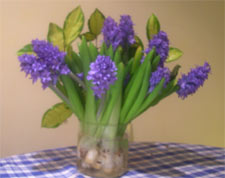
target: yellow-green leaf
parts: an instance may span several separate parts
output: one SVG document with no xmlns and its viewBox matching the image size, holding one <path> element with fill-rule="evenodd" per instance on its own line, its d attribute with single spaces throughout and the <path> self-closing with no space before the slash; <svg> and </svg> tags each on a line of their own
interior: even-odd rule
<svg viewBox="0 0 225 178">
<path fill-rule="evenodd" d="M 183 52 L 177 48 L 170 47 L 169 52 L 169 54 L 166 60 L 166 62 L 171 62 L 176 60 L 180 58 L 183 54 Z"/>
<path fill-rule="evenodd" d="M 42 119 L 42 127 L 49 128 L 55 128 L 62 124 L 64 121 L 72 115 L 72 111 L 69 109 L 65 103 L 57 103 L 59 104 L 55 104 L 53 107 L 46 111 Z"/>
<path fill-rule="evenodd" d="M 50 23 L 49 26 L 48 34 L 47 38 L 49 42 L 53 43 L 54 46 L 58 46 L 59 50 L 62 51 L 64 50 L 64 43 L 63 30 L 57 25 L 53 23 Z"/>
<path fill-rule="evenodd" d="M 28 44 L 26 45 L 16 53 L 18 54 L 16 55 L 20 56 L 24 54 L 34 54 L 33 49 L 31 44 Z"/>
<path fill-rule="evenodd" d="M 91 33 L 97 36 L 98 35 L 101 33 L 101 30 L 103 26 L 105 18 L 103 14 L 97 9 L 95 9 L 95 10 L 91 15 L 89 20 L 88 21 L 88 26 Z"/>
<path fill-rule="evenodd" d="M 81 35 L 81 39 L 83 35 L 85 37 L 87 41 L 91 41 L 95 39 L 96 37 L 96 35 L 95 35 L 90 32 L 87 32 Z"/>
<path fill-rule="evenodd" d="M 64 30 L 64 35 L 65 45 L 68 46 L 77 38 L 82 30 L 84 23 L 84 15 L 79 5 L 77 8 L 76 8 L 68 14 L 65 20 L 64 25 L 63 32 Z"/>
<path fill-rule="evenodd" d="M 153 35 L 157 34 L 160 30 L 160 24 L 157 18 L 153 13 L 149 18 L 147 22 L 146 29 L 147 37 L 149 41 L 153 36 Z"/>
</svg>

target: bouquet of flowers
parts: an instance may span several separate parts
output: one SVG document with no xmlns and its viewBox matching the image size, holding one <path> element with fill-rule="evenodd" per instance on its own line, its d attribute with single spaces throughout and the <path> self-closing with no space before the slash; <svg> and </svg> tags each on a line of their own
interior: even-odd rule
<svg viewBox="0 0 225 178">
<path fill-rule="evenodd" d="M 122 15 L 118 24 L 112 17 L 106 17 L 97 9 L 92 13 L 88 21 L 89 32 L 82 33 L 82 29 L 84 25 L 84 15 L 81 8 L 77 7 L 67 15 L 63 27 L 50 23 L 47 37 L 47 41 L 35 39 L 18 51 L 18 57 L 21 69 L 32 79 L 34 84 L 37 80 L 41 81 L 43 89 L 49 88 L 63 101 L 50 108 L 44 115 L 42 121 L 42 127 L 53 128 L 57 127 L 61 124 L 73 114 L 79 119 L 81 126 L 81 133 L 79 137 L 78 152 L 78 164 L 84 173 L 86 169 L 88 175 L 102 176 L 107 175 L 116 176 L 122 174 L 126 169 L 127 140 L 124 136 L 127 125 L 149 108 L 155 106 L 163 99 L 176 92 L 181 99 L 185 99 L 189 95 L 195 93 L 208 77 L 210 70 L 210 66 L 207 62 L 202 66 L 198 66 L 194 68 L 187 74 L 183 74 L 180 79 L 176 79 L 179 70 L 181 66 L 177 65 L 171 70 L 166 67 L 166 63 L 172 62 L 178 59 L 183 55 L 180 49 L 169 46 L 168 34 L 161 30 L 159 21 L 155 15 L 151 15 L 147 21 L 146 28 L 146 32 L 149 43 L 145 49 L 141 40 L 134 31 L 134 25 L 129 15 Z M 72 44 L 75 40 L 79 40 L 77 52 L 74 50 Z M 103 40 L 98 41 L 102 34 Z"/>
</svg>

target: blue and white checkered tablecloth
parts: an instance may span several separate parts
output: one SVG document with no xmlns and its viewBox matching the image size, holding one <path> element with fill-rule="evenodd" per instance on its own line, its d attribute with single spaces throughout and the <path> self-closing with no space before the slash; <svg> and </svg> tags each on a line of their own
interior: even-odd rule
<svg viewBox="0 0 225 178">
<path fill-rule="evenodd" d="M 225 149 L 199 145 L 193 145 L 170 143 L 135 143 L 130 146 L 129 155 L 129 171 L 121 178 L 166 178 L 170 177 L 193 178 L 225 178 Z M 4 159 L 0 159 L 0 178 L 6 178 L 10 177 L 15 178 L 25 177 L 34 178 L 91 178 L 78 172 L 76 165 L 76 147 L 67 147 L 65 148 L 60 148 L 35 152 L 19 155 L 12 156 Z"/>
</svg>

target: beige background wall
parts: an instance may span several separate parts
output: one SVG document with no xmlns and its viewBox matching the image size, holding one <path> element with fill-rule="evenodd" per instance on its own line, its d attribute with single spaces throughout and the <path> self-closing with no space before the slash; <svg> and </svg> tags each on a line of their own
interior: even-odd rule
<svg viewBox="0 0 225 178">
<path fill-rule="evenodd" d="M 49 22 L 54 22 L 62 26 L 64 19 L 68 12 L 81 3 L 87 19 L 96 6 L 106 15 L 118 19 L 120 14 L 130 14 L 135 24 L 135 32 L 145 40 L 145 24 L 149 15 L 154 12 L 160 20 L 162 29 L 168 33 L 172 45 L 183 50 L 184 56 L 177 62 L 182 65 L 181 71 L 184 73 L 197 64 L 203 64 L 206 59 L 212 66 L 212 74 L 209 78 L 204 87 L 200 88 L 199 92 L 183 101 L 178 98 L 176 94 L 168 98 L 155 107 L 149 110 L 134 122 L 135 141 L 151 141 L 178 142 L 209 145 L 216 146 L 224 146 L 224 29 L 224 1 L 204 1 L 200 2 L 186 1 L 143 1 L 139 0 L 133 1 L 82 1 L 68 0 L 64 1 L 24 0 L 6 0 L 1 2 L 1 17 L 2 21 L 1 25 L 0 68 L 0 131 L 1 156 L 3 157 L 15 154 L 50 148 L 60 147 L 76 144 L 78 127 L 78 123 L 75 117 L 70 118 L 67 123 L 56 129 L 45 129 L 40 127 L 42 115 L 45 111 L 59 100 L 50 90 L 42 90 L 40 83 L 33 85 L 31 81 L 25 77 L 24 73 L 20 72 L 19 64 L 16 55 L 16 51 L 24 45 L 28 43 L 34 38 L 45 39 L 46 37 Z M 169 65 L 171 68 L 174 64 Z"/>
</svg>

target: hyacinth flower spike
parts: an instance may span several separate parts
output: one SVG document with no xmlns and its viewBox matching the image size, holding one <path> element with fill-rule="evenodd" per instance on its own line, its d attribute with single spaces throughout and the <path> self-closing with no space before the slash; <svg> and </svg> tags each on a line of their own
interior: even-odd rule
<svg viewBox="0 0 225 178">
<path fill-rule="evenodd" d="M 188 97 L 188 95 L 192 95 L 193 94 L 197 91 L 200 86 L 204 86 L 203 85 L 206 79 L 208 79 L 208 74 L 210 73 L 211 69 L 210 65 L 206 62 L 205 62 L 203 66 L 198 66 L 195 68 L 191 69 L 191 70 L 187 75 L 183 74 L 181 78 L 178 80 L 179 90 L 177 90 L 177 93 L 180 98 L 184 99 Z"/>
<path fill-rule="evenodd" d="M 44 90 L 48 87 L 52 88 L 60 97 L 61 98 L 68 104 L 70 103 L 69 101 L 55 86 L 60 75 L 67 75 L 71 72 L 69 68 L 67 66 L 64 61 L 64 58 L 66 54 L 65 52 L 60 52 L 58 48 L 53 46 L 52 44 L 43 40 L 39 40 L 37 39 L 32 41 L 32 44 L 33 50 L 35 54 L 24 54 L 18 57 L 18 58 L 20 62 L 21 71 L 25 72 L 27 77 L 29 75 L 33 82 L 34 84 L 39 78 L 41 82 Z"/>
<path fill-rule="evenodd" d="M 169 40 L 166 32 L 162 31 L 160 31 L 155 35 L 154 35 L 152 39 L 149 41 L 148 48 L 143 52 L 147 53 L 154 48 L 156 49 L 156 53 L 160 56 L 159 66 L 162 67 L 164 66 L 165 61 L 168 56 L 169 52 Z M 144 56 L 141 61 L 142 63 L 144 59 Z"/>
<path fill-rule="evenodd" d="M 87 80 L 90 80 L 92 83 L 92 89 L 94 92 L 95 96 L 101 100 L 100 105 L 97 112 L 97 118 L 99 118 L 104 106 L 106 97 L 105 96 L 110 87 L 111 84 L 112 86 L 117 79 L 116 74 L 117 76 L 117 68 L 115 64 L 110 58 L 109 56 L 99 55 L 98 55 L 95 61 L 91 63 L 90 64 L 90 69 L 87 76 Z"/>
<path fill-rule="evenodd" d="M 102 29 L 104 40 L 108 48 L 111 44 L 114 50 L 116 50 L 116 49 L 119 45 L 123 47 L 124 48 L 126 48 L 135 43 L 134 32 L 133 27 L 133 23 L 130 16 L 128 15 L 123 15 L 120 17 L 120 21 L 119 26 L 115 21 L 115 20 L 110 17 L 107 17 L 105 20 L 104 25 Z"/>
<path fill-rule="evenodd" d="M 170 79 L 170 70 L 168 68 L 164 67 L 165 68 L 159 67 L 158 68 L 155 72 L 153 72 L 149 81 L 150 83 L 149 92 L 151 93 L 159 82 L 163 79 L 161 78 L 165 78 L 164 87 L 163 85 L 164 89 L 167 85 Z"/>
<path fill-rule="evenodd" d="M 111 60 L 109 56 L 99 55 L 98 55 L 95 62 L 92 62 L 90 65 L 90 71 L 88 72 L 87 79 L 92 81 L 93 86 L 92 88 L 95 94 L 98 98 L 101 98 L 103 94 L 105 94 L 109 87 L 111 85 L 117 80 L 116 76 L 117 72 L 116 73 L 117 69 L 115 63 Z"/>
<path fill-rule="evenodd" d="M 83 87 L 85 87 L 82 80 L 71 72 L 64 60 L 66 53 L 64 52 L 59 51 L 58 47 L 44 40 L 40 40 L 36 39 L 31 41 L 33 52 L 35 54 L 24 54 L 18 57 L 20 63 L 21 71 L 25 72 L 27 77 L 29 75 L 33 82 L 34 84 L 39 78 L 42 84 L 42 88 L 45 89 L 48 87 L 52 89 L 70 108 L 74 108 L 71 102 L 65 94 L 59 89 L 56 85 L 60 76 L 68 75 L 77 82 Z"/>
</svg>

